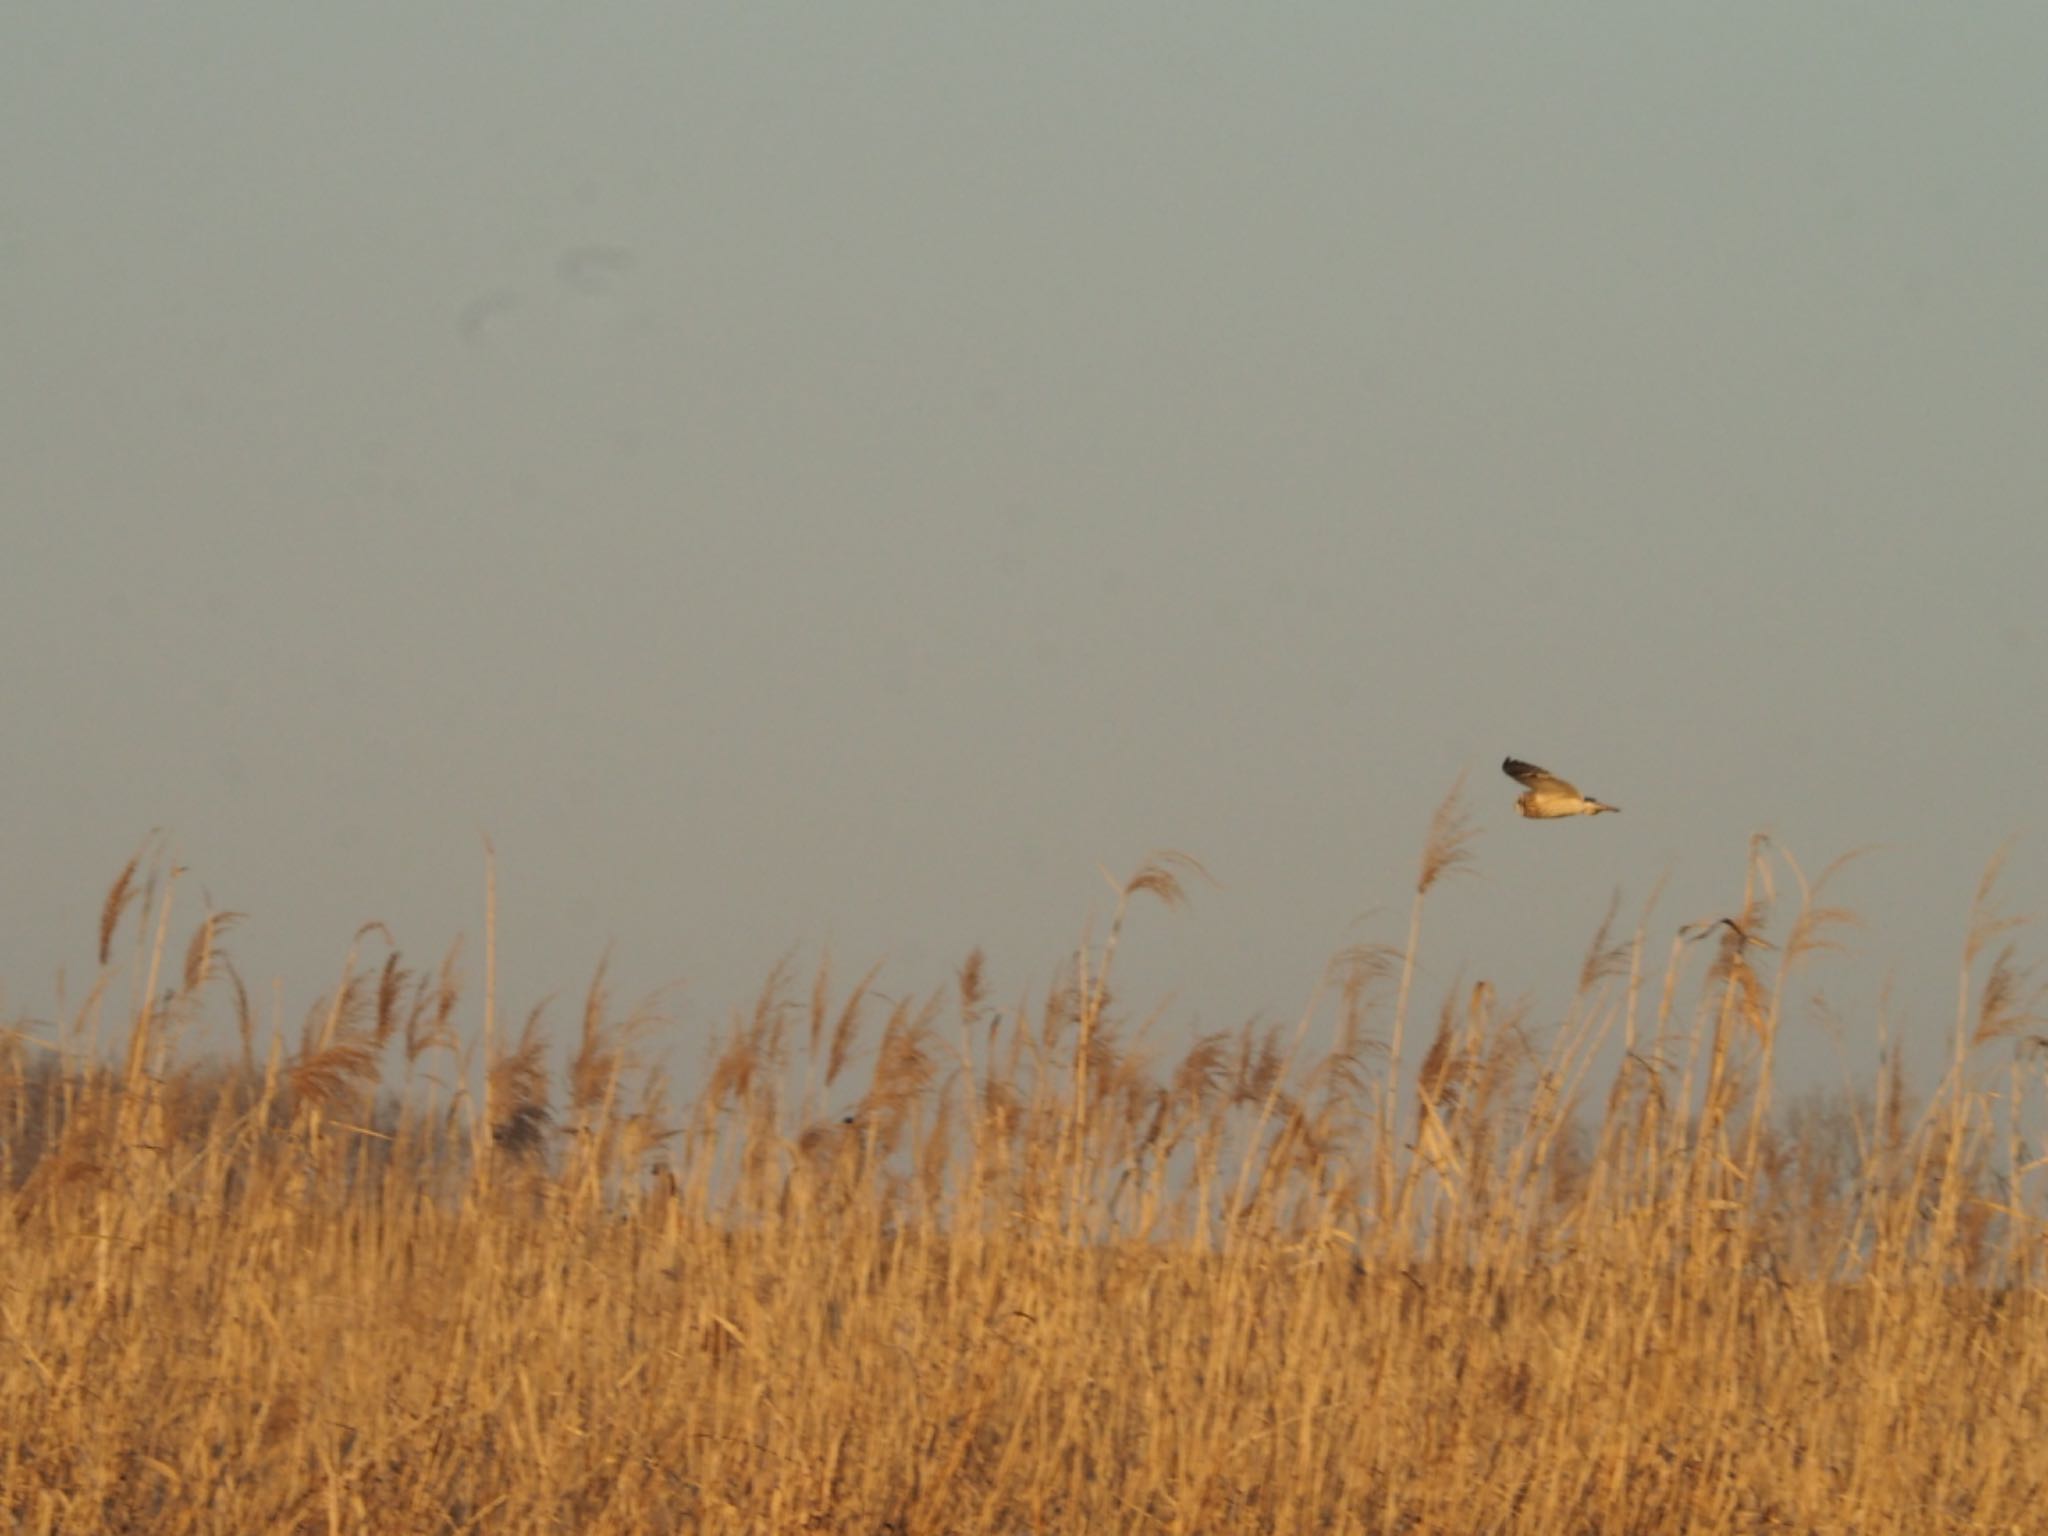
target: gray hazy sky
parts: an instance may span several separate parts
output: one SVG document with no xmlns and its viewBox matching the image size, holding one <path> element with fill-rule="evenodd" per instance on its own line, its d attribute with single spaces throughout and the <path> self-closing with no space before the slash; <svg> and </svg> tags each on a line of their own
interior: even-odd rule
<svg viewBox="0 0 2048 1536">
<path fill-rule="evenodd" d="M 16 7 L 0 58 L 0 639 L 5 648 L 0 968 L 8 1012 L 46 1007 L 57 966 L 87 971 L 99 897 L 146 830 L 161 825 L 215 902 L 251 913 L 234 949 L 255 983 L 282 976 L 293 1021 L 371 916 L 421 960 L 481 923 L 482 831 L 498 846 L 506 1007 L 580 987 L 608 939 L 627 988 L 684 978 L 678 1063 L 790 946 L 830 944 L 848 976 L 881 957 L 893 988 L 935 985 L 978 943 L 1000 994 L 1041 987 L 1117 872 L 1160 845 L 1196 853 L 1223 884 L 1181 917 L 1143 916 L 1126 943 L 1134 1007 L 1173 997 L 1170 1033 L 1295 1013 L 1331 951 L 1399 934 L 1430 808 L 1470 768 L 1480 877 L 1445 887 L 1425 929 L 1423 1007 L 1463 970 L 1555 1014 L 1611 892 L 1631 911 L 1669 871 L 1654 937 L 1737 900 L 1747 835 L 1768 828 L 1809 867 L 1877 841 L 1838 892 L 1869 919 L 1851 954 L 1816 971 L 1867 1043 L 1888 974 L 1898 1030 L 1931 1043 L 1952 1020 L 1956 942 L 1984 858 L 2039 823 L 2048 563 L 2048 9 L 2037 5 L 839 6 L 186 4 Z M 1558 826 L 1520 822 L 1497 761 L 1510 751 L 1567 773 L 1626 813 Z M 2020 842 L 2012 901 L 2040 894 L 2045 849 Z M 1832 1059 L 1808 1029 L 1785 1049 L 1804 1068 Z"/>
</svg>

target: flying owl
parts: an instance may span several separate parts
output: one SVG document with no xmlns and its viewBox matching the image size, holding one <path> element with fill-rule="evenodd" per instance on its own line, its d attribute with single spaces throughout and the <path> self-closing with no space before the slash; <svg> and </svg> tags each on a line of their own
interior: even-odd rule
<svg viewBox="0 0 2048 1536">
<path fill-rule="evenodd" d="M 1517 808 L 1524 817 L 1544 819 L 1619 811 L 1618 807 L 1582 795 L 1574 785 L 1531 764 L 1508 757 L 1502 764 L 1504 773 L 1525 786 L 1526 792 L 1516 800 Z"/>
</svg>

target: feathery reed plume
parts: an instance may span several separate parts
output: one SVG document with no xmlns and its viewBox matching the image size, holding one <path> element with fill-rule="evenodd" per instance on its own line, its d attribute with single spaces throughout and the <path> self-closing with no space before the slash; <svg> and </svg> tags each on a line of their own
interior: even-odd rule
<svg viewBox="0 0 2048 1536">
<path fill-rule="evenodd" d="M 411 979 L 411 974 L 401 966 L 399 952 L 393 948 L 380 972 L 375 994 L 374 1019 L 372 1034 L 376 1045 L 381 1049 L 399 1028 L 401 997 Z"/>
<path fill-rule="evenodd" d="M 1717 926 L 1723 929 L 1719 950 L 1708 972 L 1708 982 L 1725 984 L 1739 1003 L 1753 1035 L 1761 1041 L 1766 1035 L 1766 1018 L 1763 988 L 1746 954 L 1751 947 L 1769 947 L 1732 920 L 1724 919 Z"/>
<path fill-rule="evenodd" d="M 1455 989 L 1446 995 L 1434 1035 L 1417 1071 L 1417 1093 L 1424 1106 L 1454 1100 L 1464 1063 L 1462 1054 L 1453 1047 Z"/>
<path fill-rule="evenodd" d="M 956 1108 L 955 1079 L 950 1079 L 940 1091 L 934 1121 L 917 1148 L 916 1175 L 921 1195 L 927 1212 L 937 1212 L 943 1209 L 947 1171 L 953 1139 Z"/>
<path fill-rule="evenodd" d="M 236 1029 L 239 1042 L 242 1067 L 245 1075 L 253 1077 L 255 1070 L 253 1046 L 255 1025 L 253 1013 L 244 980 L 232 962 L 223 957 L 218 964 L 231 983 L 233 993 Z"/>
<path fill-rule="evenodd" d="M 541 1026 L 548 1003 L 545 999 L 530 1011 L 516 1045 L 493 1061 L 488 1068 L 490 1099 L 496 1117 L 490 1131 L 494 1144 L 518 1157 L 538 1152 L 551 1119 L 549 1086 L 545 1061 L 546 1041 Z"/>
<path fill-rule="evenodd" d="M 1231 1093 L 1231 1102 L 1236 1105 L 1261 1105 L 1271 1097 L 1280 1079 L 1284 1061 L 1279 1025 L 1271 1025 L 1261 1031 L 1255 1018 L 1246 1022 L 1240 1033 L 1238 1058 Z"/>
<path fill-rule="evenodd" d="M 1845 946 L 1839 935 L 1841 929 L 1861 927 L 1862 918 L 1851 908 L 1821 904 L 1822 893 L 1839 872 L 1872 850 L 1861 847 L 1842 855 L 1830 862 L 1809 886 L 1803 872 L 1789 854 L 1779 850 L 1793 869 L 1801 888 L 1801 904 L 1785 939 L 1784 966 L 1788 969 L 1806 956 L 1841 951 Z"/>
<path fill-rule="evenodd" d="M 2019 964 L 2014 946 L 2006 943 L 1996 956 L 1979 994 L 1977 1021 L 1971 1036 L 1971 1049 L 1995 1039 L 2022 1034 L 2030 1026 L 2044 1022 L 2042 1010 L 2044 997 L 2048 997 L 2048 985 L 2033 982 L 2036 966 Z"/>
<path fill-rule="evenodd" d="M 1994 852 L 1981 872 L 1972 900 L 1965 952 L 1968 961 L 1974 963 L 1991 941 L 2003 934 L 2024 926 L 2030 920 L 2026 915 L 2007 915 L 1999 905 L 1997 888 L 2013 846 L 2010 840 Z"/>
<path fill-rule="evenodd" d="M 380 938 L 386 946 L 393 949 L 397 948 L 396 940 L 388 926 L 380 919 L 370 919 L 361 923 L 352 938 L 352 947 L 359 947 L 364 939 L 373 936 Z"/>
<path fill-rule="evenodd" d="M 608 946 L 599 962 L 587 990 L 581 1018 L 578 1050 L 570 1065 L 571 1106 L 579 1116 L 586 1116 L 610 1103 L 623 1063 L 623 1053 L 605 1023 L 609 1008 L 609 991 L 606 981 L 610 950 Z"/>
<path fill-rule="evenodd" d="M 1472 862 L 1471 846 L 1478 834 L 1463 805 L 1463 794 L 1468 772 L 1462 771 L 1434 813 L 1419 865 L 1406 945 L 1403 954 L 1389 1050 L 1388 1109 L 1394 1106 L 1401 1064 L 1405 1022 L 1419 943 L 1421 918 L 1426 897 L 1441 878 L 1468 869 Z M 1394 1131 L 1392 1113 L 1382 1117 L 1382 1136 L 1391 1137 Z M 1382 1148 L 1383 1156 L 1390 1151 L 1390 1143 Z"/>
<path fill-rule="evenodd" d="M 1234 1081 L 1237 1074 L 1231 1070 L 1228 1059 L 1230 1037 L 1224 1033 L 1213 1033 L 1199 1037 L 1172 1073 L 1168 1090 L 1168 1102 L 1183 1112 L 1199 1115 L 1222 1096 L 1226 1085 Z"/>
<path fill-rule="evenodd" d="M 141 1133 L 141 1120 L 150 1116 L 156 1103 L 155 1095 L 141 1092 L 151 1069 L 160 1065 L 165 1042 L 160 1020 L 171 999 L 160 994 L 157 987 L 168 937 L 175 885 L 185 870 L 174 861 L 164 875 L 163 892 L 154 924 L 146 925 L 145 932 L 154 931 L 149 941 L 146 966 L 131 1027 L 123 1078 L 127 1095 L 123 1105 L 122 1142 L 132 1144 Z M 155 898 L 157 880 L 153 869 L 144 903 L 144 912 Z"/>
<path fill-rule="evenodd" d="M 794 969 L 795 951 L 790 951 L 777 960 L 757 996 L 748 1032 L 756 1047 L 770 1065 L 779 1063 L 783 1055 L 782 1045 L 790 1003 L 786 994 L 790 977 Z"/>
<path fill-rule="evenodd" d="M 1371 1010 L 1372 989 L 1398 975 L 1403 955 L 1397 947 L 1382 943 L 1361 943 L 1346 947 L 1331 959 L 1325 970 L 1325 982 L 1334 980 L 1339 990 L 1340 1012 L 1336 1052 L 1342 1056 L 1357 1056 L 1376 1043 L 1369 1040 L 1364 1027 Z"/>
<path fill-rule="evenodd" d="M 309 1009 L 301 1028 L 301 1054 L 318 1049 L 337 1037 L 359 1033 L 372 1005 L 368 973 L 355 970 L 353 950 L 343 978 L 325 1000 Z"/>
<path fill-rule="evenodd" d="M 856 984 L 843 1006 L 830 1038 L 825 1084 L 828 1088 L 835 1083 L 845 1066 L 858 1034 L 860 1009 L 874 980 L 881 968 L 878 962 Z"/>
<path fill-rule="evenodd" d="M 830 953 L 829 948 L 821 951 L 811 990 L 808 1013 L 807 1056 L 814 1061 L 817 1056 L 823 1033 L 824 1024 L 828 1014 L 829 997 Z"/>
<path fill-rule="evenodd" d="M 1216 884 L 1202 864 L 1190 855 L 1170 850 L 1152 853 L 1121 886 L 1103 871 L 1118 896 L 1108 931 L 1098 955 L 1085 937 L 1075 957 L 1070 984 L 1055 986 L 1047 995 L 1041 1034 L 1042 1048 L 1049 1052 L 1069 1021 L 1075 1026 L 1076 1038 L 1071 1067 L 1070 1111 L 1065 1128 L 1063 1155 L 1070 1175 L 1067 1197 L 1069 1211 L 1078 1216 L 1083 1208 L 1084 1150 L 1091 1138 L 1091 1111 L 1103 1091 L 1100 1082 L 1091 1083 L 1091 1072 L 1105 1063 L 1096 1038 L 1104 1028 L 1111 997 L 1110 977 L 1132 898 L 1140 894 L 1152 895 L 1171 911 L 1187 902 L 1183 873 Z"/>
<path fill-rule="evenodd" d="M 1135 873 L 1120 885 L 1104 871 L 1117 895 L 1116 905 L 1099 958 L 1092 958 L 1086 943 L 1077 958 L 1071 1016 L 1085 1034 L 1103 1014 L 1109 999 L 1109 979 L 1132 897 L 1142 894 L 1154 896 L 1171 912 L 1188 904 L 1183 875 L 1199 878 L 1213 886 L 1215 882 L 1201 862 L 1190 855 L 1169 849 L 1149 854 Z M 1053 1024 L 1055 1016 L 1048 998 L 1047 1024 Z"/>
<path fill-rule="evenodd" d="M 110 963 L 112 942 L 126 908 L 135 899 L 137 892 L 134 880 L 139 865 L 153 838 L 154 833 L 125 865 L 108 891 L 103 901 L 98 928 L 98 963 L 103 967 Z"/>
<path fill-rule="evenodd" d="M 404 1052 L 409 1070 L 428 1051 L 438 1048 L 453 1051 L 457 1043 L 451 1019 L 461 991 L 460 962 L 462 941 L 458 936 L 445 954 L 431 986 L 424 974 L 420 975 L 404 1027 Z"/>
<path fill-rule="evenodd" d="M 983 1122 L 983 1132 L 996 1143 L 1006 1143 L 1012 1138 L 1022 1117 L 1023 1105 L 1021 1096 L 1011 1081 L 991 1074 L 980 1085 L 977 1092 L 978 1110 Z"/>
<path fill-rule="evenodd" d="M 285 1081 L 296 1106 L 324 1115 L 358 1106 L 378 1079 L 377 1052 L 369 1036 L 359 1029 L 348 1029 L 327 1035 L 322 1041 L 303 1041 L 300 1051 L 286 1068 Z"/>
<path fill-rule="evenodd" d="M 1086 1011 L 1088 992 L 1068 974 L 1049 987 L 1040 1009 L 1040 1023 L 1036 1044 L 1041 1051 L 1049 1053 L 1055 1048 L 1067 1027 L 1080 1019 Z M 1098 979 L 1095 992 L 1095 1003 L 1098 1008 L 1108 1008 L 1110 996 L 1106 983 Z"/>
<path fill-rule="evenodd" d="M 1811 957 L 1843 948 L 1838 932 L 1861 921 L 1851 909 L 1824 904 L 1824 892 L 1834 877 L 1867 849 L 1854 850 L 1830 862 L 1811 882 L 1788 849 L 1777 849 L 1793 875 L 1799 889 L 1799 905 L 1791 923 L 1765 1015 L 1756 1026 L 1763 1042 L 1757 1082 L 1750 1106 L 1750 1128 L 1742 1164 L 1755 1178 L 1762 1153 L 1765 1121 L 1770 1108 L 1777 1033 L 1782 1020 L 1784 989 L 1794 969 Z M 1738 927 L 1730 925 L 1740 949 L 1757 942 Z"/>
<path fill-rule="evenodd" d="M 2031 1012 L 2037 992 L 2022 1005 L 2017 998 L 2029 975 L 2014 968 L 2010 944 L 2003 949 L 1993 965 L 1980 1000 L 1978 1024 L 1973 1031 L 1968 1025 L 1970 981 L 1980 958 L 1995 940 L 2028 924 L 2028 916 L 2007 914 L 2000 904 L 1997 887 L 2012 846 L 2009 840 L 1991 856 L 1980 876 L 1972 902 L 1959 981 L 1953 1074 L 1959 1075 L 1967 1049 L 2006 1031 L 2008 1018 L 2016 1028 Z"/>
<path fill-rule="evenodd" d="M 1591 992 L 1601 980 L 1626 973 L 1633 953 L 1633 939 L 1610 940 L 1612 928 L 1618 912 L 1622 891 L 1617 887 L 1613 893 L 1581 965 L 1578 984 L 1581 995 Z"/>
<path fill-rule="evenodd" d="M 1895 1039 L 1883 1054 L 1875 1140 L 1880 1150 L 1895 1156 L 1903 1150 L 1908 1131 L 1909 1111 L 1909 1095 L 1906 1082 L 1902 1046 Z"/>
<path fill-rule="evenodd" d="M 1509 1090 L 1519 1077 L 1534 1065 L 1538 1054 L 1528 1026 L 1530 1000 L 1521 996 L 1497 1011 L 1493 984 L 1480 981 L 1474 987 L 1467 1022 L 1480 1059 L 1477 1103 L 1488 1106 Z"/>
<path fill-rule="evenodd" d="M 1304 1091 L 1321 1090 L 1332 1103 L 1352 1105 L 1362 1096 L 1367 1085 L 1367 1066 L 1361 1057 L 1333 1051 L 1316 1061 L 1308 1069 L 1303 1079 Z"/>
<path fill-rule="evenodd" d="M 1183 877 L 1192 876 L 1201 879 L 1212 886 L 1216 883 L 1199 860 L 1188 854 L 1172 850 L 1163 850 L 1151 854 L 1120 889 L 1125 899 L 1140 894 L 1151 894 L 1170 910 L 1179 910 L 1188 900 Z"/>
<path fill-rule="evenodd" d="M 972 1026 L 975 1021 L 978 1009 L 985 995 L 984 984 L 984 952 L 978 947 L 971 951 L 956 976 L 962 1023 Z"/>
<path fill-rule="evenodd" d="M 1419 865 L 1416 892 L 1418 898 L 1426 895 L 1440 879 L 1468 868 L 1473 858 L 1471 847 L 1480 833 L 1462 802 L 1468 771 L 1461 771 L 1452 787 L 1434 812 Z"/>
<path fill-rule="evenodd" d="M 856 1106 L 855 1119 L 884 1157 L 896 1149 L 913 1106 L 935 1076 L 929 1028 L 942 1007 L 943 994 L 934 993 L 923 1005 L 914 1008 L 909 998 L 897 1004 L 883 1030 L 870 1087 Z"/>
<path fill-rule="evenodd" d="M 758 1031 L 736 1023 L 713 1064 L 702 1095 L 702 1102 L 713 1116 L 745 1103 L 764 1064 L 764 1057 Z"/>
<path fill-rule="evenodd" d="M 241 918 L 243 914 L 231 912 L 208 912 L 193 933 L 186 950 L 182 972 L 182 992 L 188 996 L 195 994 L 207 984 L 218 958 L 218 943 L 227 931 Z"/>
</svg>

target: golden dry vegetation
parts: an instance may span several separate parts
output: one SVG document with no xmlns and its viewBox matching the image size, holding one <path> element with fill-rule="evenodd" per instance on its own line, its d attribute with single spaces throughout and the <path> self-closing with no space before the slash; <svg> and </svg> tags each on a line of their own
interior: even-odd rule
<svg viewBox="0 0 2048 1536">
<path fill-rule="evenodd" d="M 504 1028 L 490 978 L 465 994 L 459 954 L 416 974 L 373 924 L 296 1033 L 258 1021 L 224 948 L 233 916 L 180 914 L 174 870 L 131 863 L 107 898 L 96 983 L 55 1022 L 21 1021 L 0 1038 L 0 1500 L 12 1532 L 2030 1532 L 2048 1529 L 2048 1324 L 2038 1171 L 2019 1132 L 2041 1108 L 2030 993 L 1986 875 L 1964 953 L 1952 1066 L 1924 1100 L 1909 1099 L 1895 1053 L 1876 1058 L 1859 1091 L 1772 1108 L 1774 1048 L 1802 970 L 1850 922 L 1781 854 L 1757 844 L 1741 906 L 1668 939 L 1601 927 L 1568 1010 L 1541 1026 L 1480 982 L 1410 1018 L 1424 901 L 1470 851 L 1455 797 L 1430 830 L 1406 946 L 1347 951 L 1298 1025 L 1205 1038 L 1157 1057 L 1110 988 L 1127 915 L 1184 899 L 1192 865 L 1164 856 L 1124 885 L 1112 921 L 1029 1006 L 989 996 L 979 954 L 930 996 L 888 998 L 825 964 L 774 974 L 684 1098 L 657 1071 L 647 1013 L 614 1006 L 600 968 L 554 1073 L 541 1020 Z M 241 1027 L 241 1062 L 188 1063 L 179 1041 L 231 1015 Z"/>
</svg>

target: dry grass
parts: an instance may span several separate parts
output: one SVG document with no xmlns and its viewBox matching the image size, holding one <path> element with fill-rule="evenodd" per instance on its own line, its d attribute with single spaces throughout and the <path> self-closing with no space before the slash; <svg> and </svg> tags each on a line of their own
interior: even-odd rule
<svg viewBox="0 0 2048 1536">
<path fill-rule="evenodd" d="M 1083 945 L 1037 1003 L 999 1004 L 978 951 L 945 988 L 897 1000 L 782 965 L 723 1035 L 694 1100 L 675 1107 L 647 1052 L 652 1005 L 618 1016 L 600 966 L 556 1089 L 542 1010 L 501 1044 L 486 933 L 487 1029 L 463 1056 L 459 958 L 415 974 L 371 926 L 296 1036 L 262 1043 L 225 947 L 234 915 L 201 914 L 172 987 L 159 991 L 177 874 L 146 854 L 121 873 L 103 908 L 100 977 L 68 1020 L 0 1033 L 0 1498 L 14 1531 L 2029 1532 L 2048 1505 L 2048 1320 L 2038 1164 L 2020 1130 L 2041 1120 L 2035 988 L 2010 948 L 1990 871 L 1969 926 L 1953 1065 L 1916 1110 L 1894 1049 L 1860 1089 L 1765 1113 L 1788 987 L 1850 920 L 1790 863 L 1759 843 L 1740 909 L 1683 930 L 1663 957 L 1602 921 L 1564 1017 L 1540 1025 L 1482 980 L 1445 993 L 1418 1067 L 1395 1072 L 1428 889 L 1470 855 L 1455 792 L 1429 834 L 1406 946 L 1347 951 L 1298 1026 L 1209 1037 L 1162 1059 L 1111 997 L 1115 951 L 1134 903 L 1182 901 L 1192 862 L 1161 857 L 1121 884 L 1104 942 Z M 176 1040 L 218 1007 L 239 1031 L 239 1066 L 182 1066 Z M 1767 937 L 1781 881 L 1798 899 L 1778 942 Z M 133 960 L 115 960 L 132 909 Z"/>
</svg>

